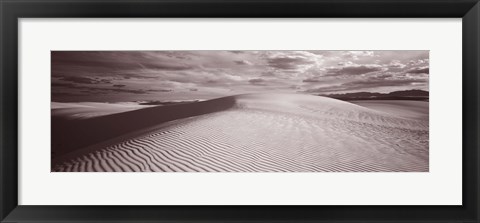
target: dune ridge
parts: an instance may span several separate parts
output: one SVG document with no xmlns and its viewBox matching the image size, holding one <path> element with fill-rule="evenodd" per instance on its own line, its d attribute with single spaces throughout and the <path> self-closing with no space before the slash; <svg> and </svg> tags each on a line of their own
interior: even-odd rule
<svg viewBox="0 0 480 223">
<path fill-rule="evenodd" d="M 52 171 L 99 172 L 121 171 L 168 172 L 370 172 L 374 171 L 387 172 L 421 172 L 428 171 L 428 119 L 411 119 L 367 108 L 347 102 L 324 97 L 295 94 L 246 94 L 190 104 L 150 108 L 114 115 L 108 119 L 118 121 L 128 117 L 132 118 L 142 115 L 144 119 L 150 119 L 150 125 L 145 124 L 133 126 L 128 132 L 141 131 L 135 134 L 123 137 L 121 136 L 110 142 L 94 144 L 87 150 L 77 150 L 73 153 L 68 153 L 52 163 Z M 156 116 L 171 115 L 162 118 Z"/>
</svg>

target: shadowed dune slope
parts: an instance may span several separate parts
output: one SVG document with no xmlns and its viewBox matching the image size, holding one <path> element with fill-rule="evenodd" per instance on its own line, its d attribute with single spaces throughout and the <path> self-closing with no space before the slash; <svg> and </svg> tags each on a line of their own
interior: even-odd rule
<svg viewBox="0 0 480 223">
<path fill-rule="evenodd" d="M 61 157 L 52 164 L 52 171 L 147 171 L 170 172 L 335 172 L 406 171 L 421 172 L 428 171 L 428 119 L 411 119 L 338 100 L 324 97 L 296 94 L 246 94 L 190 104 L 150 108 L 92 119 L 90 123 L 76 123 L 77 128 L 73 130 L 80 134 L 84 131 L 92 131 L 102 135 L 89 143 L 102 142 Z M 77 138 L 94 137 L 95 133 Z"/>
<path fill-rule="evenodd" d="M 210 113 L 227 109 L 234 105 L 234 98 L 228 97 L 203 102 L 166 106 L 159 106 L 98 117 L 86 119 L 72 119 L 66 116 L 52 116 L 51 125 L 52 123 L 52 158 L 74 151 L 80 148 L 86 147 L 118 136 L 147 128 L 158 124 L 174 120 Z"/>
</svg>

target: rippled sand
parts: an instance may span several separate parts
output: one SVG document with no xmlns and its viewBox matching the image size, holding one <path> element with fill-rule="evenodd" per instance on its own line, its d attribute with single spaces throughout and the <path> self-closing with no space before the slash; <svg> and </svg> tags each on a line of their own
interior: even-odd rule
<svg viewBox="0 0 480 223">
<path fill-rule="evenodd" d="M 163 108 L 155 108 L 149 112 L 152 122 L 151 126 L 128 133 L 67 154 L 55 160 L 52 171 L 81 172 L 99 171 L 174 172 L 372 172 L 376 171 L 387 172 L 424 172 L 429 170 L 428 134 L 428 102 L 422 102 L 427 104 L 427 114 L 413 116 L 407 108 L 405 115 L 399 114 L 399 108 L 390 113 L 388 109 L 373 109 L 351 103 L 318 96 L 295 94 L 249 94 L 217 99 L 213 102 L 198 102 L 193 105 L 183 105 L 177 109 L 197 109 L 202 106 L 211 106 L 221 104 L 230 104 L 214 111 L 207 111 L 165 122 L 155 123 L 155 114 L 164 115 Z M 128 113 L 132 121 L 139 115 L 146 114 L 139 110 Z M 166 109 L 176 109 L 175 104 Z M 118 125 L 123 125 L 119 119 Z"/>
</svg>

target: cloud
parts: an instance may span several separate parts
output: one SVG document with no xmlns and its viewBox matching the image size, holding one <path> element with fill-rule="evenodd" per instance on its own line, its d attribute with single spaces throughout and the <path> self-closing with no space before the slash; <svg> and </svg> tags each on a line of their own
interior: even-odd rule
<svg viewBox="0 0 480 223">
<path fill-rule="evenodd" d="M 178 61 L 178 55 L 174 54 L 170 51 L 160 51 L 156 52 L 144 51 L 80 51 L 81 52 L 73 51 L 52 51 L 52 64 L 55 66 L 73 66 L 76 68 L 96 68 L 117 69 L 121 70 L 130 69 L 135 69 L 141 67 L 154 69 L 177 70 L 189 69 L 191 67 Z M 171 63 L 176 61 L 178 63 Z"/>
<path fill-rule="evenodd" d="M 172 90 L 164 89 L 125 89 L 113 88 L 115 89 L 110 88 L 106 88 L 90 87 L 77 87 L 79 88 L 87 90 L 86 92 L 92 93 L 99 92 L 107 93 L 110 92 L 122 93 L 139 94 L 148 94 L 152 92 L 172 92 Z"/>
<path fill-rule="evenodd" d="M 305 79 L 301 82 L 312 83 L 320 82 L 320 80 L 315 78 L 314 78 L 309 78 Z"/>
<path fill-rule="evenodd" d="M 343 67 L 341 70 L 342 73 L 349 74 L 357 75 L 358 74 L 363 74 L 382 70 L 382 67 L 377 65 L 359 65 L 355 66 L 351 66 Z"/>
<path fill-rule="evenodd" d="M 302 89 L 301 88 L 301 86 L 297 85 L 292 85 L 288 87 L 291 89 L 298 90 Z"/>
<path fill-rule="evenodd" d="M 66 83 L 52 82 L 51 87 L 52 85 L 52 88 L 62 87 L 71 88 L 78 86 L 77 85 L 73 83 Z"/>
<path fill-rule="evenodd" d="M 429 67 L 416 67 L 418 68 L 414 68 L 408 71 L 407 72 L 407 73 L 416 74 L 429 74 Z"/>
<path fill-rule="evenodd" d="M 194 68 L 191 66 L 179 64 L 170 64 L 159 62 L 151 62 L 147 63 L 138 63 L 139 66 L 145 69 L 164 70 L 170 71 L 174 71 L 189 70 Z"/>
<path fill-rule="evenodd" d="M 252 63 L 246 60 L 238 60 L 234 61 L 237 65 L 252 65 Z"/>
<path fill-rule="evenodd" d="M 313 62 L 309 60 L 304 58 L 294 57 L 280 57 L 276 58 L 271 58 L 268 60 L 268 64 L 272 67 L 280 69 L 297 69 L 299 66 L 308 64 L 312 64 Z"/>
<path fill-rule="evenodd" d="M 123 72 L 115 73 L 111 74 L 117 76 L 115 77 L 119 77 L 122 79 L 157 79 L 162 76 L 161 75 L 162 73 L 158 71 L 154 70 L 136 70 L 138 71 Z"/>
<path fill-rule="evenodd" d="M 81 84 L 110 84 L 112 83 L 111 80 L 103 78 L 95 77 L 96 78 L 86 77 L 82 77 L 73 76 L 69 77 L 61 77 L 59 80 Z"/>
<path fill-rule="evenodd" d="M 408 63 L 409 65 L 414 66 L 424 65 L 429 63 L 429 59 L 428 58 L 426 59 L 410 60 Z"/>
<path fill-rule="evenodd" d="M 145 91 L 149 92 L 171 92 L 174 90 L 168 89 L 150 89 Z"/>
<path fill-rule="evenodd" d="M 86 94 L 79 93 L 65 92 L 52 92 L 52 97 L 55 98 L 67 96 L 67 97 L 70 96 L 82 96 Z M 55 101 L 54 98 L 53 101 Z"/>
<path fill-rule="evenodd" d="M 256 78 L 254 79 L 250 79 L 248 82 L 253 85 L 263 85 L 261 86 L 265 85 L 265 80 L 261 78 Z"/>
<path fill-rule="evenodd" d="M 119 92 L 124 93 L 142 94 L 147 94 L 148 92 L 146 90 L 138 89 L 139 90 L 135 89 L 104 89 L 107 91 Z M 97 89 L 99 88 L 95 89 L 95 90 L 99 90 Z"/>
<path fill-rule="evenodd" d="M 52 51 L 51 55 L 52 65 L 52 75 L 77 78 L 77 81 L 71 80 L 77 82 L 88 83 L 89 80 L 85 79 L 82 80 L 78 77 L 93 76 L 103 76 L 105 77 L 117 75 L 127 77 L 131 74 L 135 74 L 145 70 L 160 71 L 181 71 L 195 69 L 198 65 L 186 63 L 189 60 L 185 53 L 173 53 L 170 51 L 161 51 L 157 52 L 145 51 L 136 51 L 132 52 L 128 51 Z"/>
<path fill-rule="evenodd" d="M 323 56 L 303 51 L 298 52 L 277 52 L 268 54 L 266 60 L 268 65 L 273 68 L 283 70 L 292 70 L 303 71 L 315 65 L 319 65 L 321 57 Z"/>
<path fill-rule="evenodd" d="M 95 84 L 99 82 L 95 79 L 87 77 L 62 77 L 60 80 L 76 83 L 89 84 Z"/>
<path fill-rule="evenodd" d="M 339 67 L 333 68 L 327 68 L 327 75 L 331 75 L 335 76 L 340 75 L 359 75 L 374 72 L 380 71 L 384 71 L 385 69 L 380 65 L 375 64 L 363 65 L 359 65 L 353 64 L 355 65 L 348 65 L 343 67 L 337 68 Z"/>
<path fill-rule="evenodd" d="M 373 57 L 374 55 L 374 51 L 347 51 L 343 53 L 343 57 L 348 58 L 350 58 L 354 60 L 358 60 L 365 57 Z"/>
<path fill-rule="evenodd" d="M 276 72 L 272 71 L 262 71 L 260 76 L 267 77 L 274 77 L 276 74 Z"/>
<path fill-rule="evenodd" d="M 147 94 L 151 92 L 169 92 L 173 90 L 155 89 L 150 89 L 146 90 L 142 89 L 125 89 L 126 85 L 116 84 L 111 86 L 115 88 L 93 86 L 89 85 L 85 85 L 85 83 L 81 83 L 81 85 L 74 83 L 65 83 L 53 82 L 52 85 L 52 94 L 63 93 L 58 91 L 64 91 L 68 89 L 69 93 L 75 94 L 75 91 L 86 93 L 91 95 L 98 93 L 102 94 L 113 93 L 120 93 L 143 94 Z"/>
<path fill-rule="evenodd" d="M 406 67 L 406 65 L 402 63 L 398 60 L 392 60 L 389 64 L 388 66 L 391 68 L 399 68 L 401 69 Z"/>
<path fill-rule="evenodd" d="M 392 78 L 393 76 L 393 74 L 391 73 L 381 73 L 383 74 L 379 74 L 374 77 L 376 78 Z"/>
<path fill-rule="evenodd" d="M 52 51 L 52 92 L 84 93 L 86 100 L 101 100 L 102 96 L 108 100 L 114 97 L 120 100 L 150 98 L 200 97 L 209 98 L 247 92 L 282 91 L 326 90 L 330 89 L 336 91 L 362 89 L 366 91 L 383 86 L 387 91 L 389 86 L 401 86 L 395 89 L 409 88 L 411 84 L 417 84 L 428 89 L 428 51 L 287 51 L 103 51 L 60 51 Z"/>
<path fill-rule="evenodd" d="M 354 63 L 350 61 L 341 61 L 343 62 L 338 62 L 337 65 L 342 66 L 347 66 L 354 65 Z"/>
</svg>

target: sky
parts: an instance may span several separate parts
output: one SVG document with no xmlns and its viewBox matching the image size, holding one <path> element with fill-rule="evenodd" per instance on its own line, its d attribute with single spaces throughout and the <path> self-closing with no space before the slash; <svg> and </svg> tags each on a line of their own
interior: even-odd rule
<svg viewBox="0 0 480 223">
<path fill-rule="evenodd" d="M 392 91 L 418 89 L 428 91 L 429 63 L 429 51 L 51 51 L 52 101 L 63 102 L 93 101 L 98 102 L 159 101 L 209 99 L 238 94 L 264 92 L 301 93 L 319 95 L 358 92 L 376 92 L 387 93 Z"/>
</svg>

